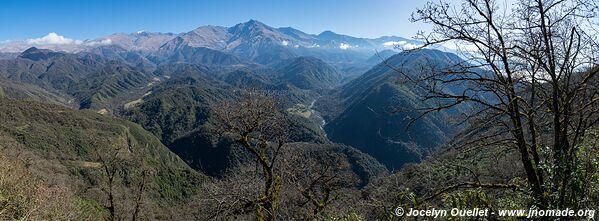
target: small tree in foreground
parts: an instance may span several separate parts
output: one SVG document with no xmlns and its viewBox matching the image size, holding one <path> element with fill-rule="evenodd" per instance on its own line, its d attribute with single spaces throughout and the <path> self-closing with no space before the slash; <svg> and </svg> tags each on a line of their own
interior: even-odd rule
<svg viewBox="0 0 599 221">
<path fill-rule="evenodd" d="M 284 114 L 280 112 L 277 101 L 273 98 L 260 92 L 254 91 L 248 91 L 243 93 L 240 100 L 236 102 L 226 101 L 216 108 L 210 120 L 211 126 L 222 134 L 231 136 L 236 144 L 241 146 L 257 163 L 261 169 L 262 187 L 262 193 L 245 207 L 254 209 L 258 220 L 275 220 L 276 214 L 276 205 L 281 189 L 282 181 L 280 176 L 275 173 L 275 166 L 280 153 L 281 148 L 285 145 L 285 140 L 287 136 L 287 129 Z"/>
<path fill-rule="evenodd" d="M 151 182 L 152 174 L 150 169 L 146 167 L 145 162 L 142 157 L 138 159 L 142 162 L 140 166 L 130 164 L 133 157 L 139 157 L 132 154 L 132 151 L 136 151 L 133 146 L 131 139 L 127 133 L 125 139 L 114 141 L 108 148 L 104 148 L 96 142 L 95 155 L 99 164 L 97 169 L 103 174 L 100 187 L 102 192 L 105 194 L 108 202 L 105 208 L 108 212 L 108 220 L 121 220 L 130 219 L 133 221 L 139 220 L 143 213 L 143 209 L 145 200 L 144 197 L 146 190 Z M 128 186 L 125 181 L 135 176 L 139 175 L 139 181 L 131 182 Z M 132 168 L 139 167 L 139 174 Z"/>
</svg>

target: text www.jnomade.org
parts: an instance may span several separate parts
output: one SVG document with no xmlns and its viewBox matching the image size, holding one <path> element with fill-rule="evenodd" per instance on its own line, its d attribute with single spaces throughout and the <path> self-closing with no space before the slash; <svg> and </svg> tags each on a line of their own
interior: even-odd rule
<svg viewBox="0 0 599 221">
<path fill-rule="evenodd" d="M 588 209 L 574 210 L 566 208 L 567 209 L 545 209 L 543 210 L 534 208 L 526 209 L 504 209 L 494 210 L 478 208 L 466 209 L 452 208 L 454 209 L 417 209 L 409 208 L 404 210 L 402 207 L 397 207 L 395 210 L 395 216 L 420 217 L 428 217 L 437 218 L 450 216 L 457 217 L 487 217 L 491 216 L 504 217 L 524 217 L 528 218 L 549 217 L 556 217 L 554 218 L 562 217 L 566 218 L 583 217 L 590 219 L 593 219 L 595 215 L 595 210 Z"/>
</svg>

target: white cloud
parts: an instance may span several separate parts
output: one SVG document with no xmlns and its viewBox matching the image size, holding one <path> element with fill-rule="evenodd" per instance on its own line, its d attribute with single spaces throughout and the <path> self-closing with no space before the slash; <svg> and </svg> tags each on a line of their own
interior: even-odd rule
<svg viewBox="0 0 599 221">
<path fill-rule="evenodd" d="M 479 49 L 474 45 L 470 44 L 465 44 L 461 42 L 445 42 L 442 46 L 447 48 L 455 52 L 475 52 Z"/>
<path fill-rule="evenodd" d="M 423 45 L 420 45 L 409 43 L 406 41 L 391 41 L 383 43 L 383 46 L 390 47 L 392 47 L 404 50 L 409 50 L 414 49 L 418 47 L 420 47 Z"/>
<path fill-rule="evenodd" d="M 408 43 L 403 45 L 400 47 L 404 50 L 409 50 L 417 48 L 422 46 L 423 45 L 419 45 Z"/>
<path fill-rule="evenodd" d="M 391 41 L 383 43 L 384 46 L 390 46 L 403 45 L 407 43 L 406 41 Z"/>
<path fill-rule="evenodd" d="M 343 50 L 349 49 L 351 46 L 348 44 L 344 43 L 340 43 L 339 48 Z"/>
<path fill-rule="evenodd" d="M 285 40 L 284 40 L 280 43 L 284 46 L 285 46 L 289 45 L 289 41 Z"/>
<path fill-rule="evenodd" d="M 85 42 L 85 45 L 90 46 L 95 46 L 104 45 L 108 45 L 112 44 L 112 40 L 110 39 L 103 39 L 105 40 L 97 41 L 93 41 Z"/>
<path fill-rule="evenodd" d="M 35 45 L 59 45 L 78 44 L 82 44 L 83 42 L 84 41 L 72 39 L 61 36 L 56 33 L 52 32 L 45 36 L 40 38 L 28 39 L 26 41 L 27 43 Z"/>
<path fill-rule="evenodd" d="M 304 46 L 307 48 L 318 48 L 321 46 L 317 44 L 312 44 L 314 45 Z"/>
</svg>

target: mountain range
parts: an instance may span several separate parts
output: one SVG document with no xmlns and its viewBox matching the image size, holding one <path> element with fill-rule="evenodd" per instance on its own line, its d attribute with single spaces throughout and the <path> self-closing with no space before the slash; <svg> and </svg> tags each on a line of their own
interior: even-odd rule
<svg viewBox="0 0 599 221">
<path fill-rule="evenodd" d="M 389 65 L 407 64 L 413 66 L 423 60 L 432 59 L 440 65 L 450 65 L 451 61 L 459 61 L 460 57 L 434 50 L 421 50 L 414 54 L 397 53 L 398 45 L 417 45 L 417 41 L 392 36 L 370 39 L 347 36 L 328 31 L 315 35 L 291 28 L 273 28 L 253 19 L 231 27 L 203 26 L 181 34 L 140 32 L 130 34 L 120 33 L 78 43 L 76 50 L 67 45 L 59 50 L 44 49 L 44 45 L 28 48 L 16 56 L 8 54 L 0 60 L 1 94 L 9 98 L 37 100 L 80 109 L 93 109 L 100 113 L 124 117 L 140 124 L 160 138 L 166 145 L 181 144 L 178 140 L 198 132 L 217 103 L 235 96 L 230 92 L 238 88 L 255 88 L 281 94 L 284 106 L 295 119 L 297 142 L 337 142 L 353 146 L 375 157 L 390 169 L 398 168 L 405 163 L 419 160 L 429 151 L 444 141 L 444 135 L 450 129 L 440 120 L 443 116 L 425 118 L 414 126 L 418 131 L 409 135 L 401 130 L 407 114 L 389 115 L 384 111 L 394 105 L 416 107 L 419 92 L 395 82 L 397 75 Z"/>
<path fill-rule="evenodd" d="M 405 73 L 416 77 L 431 64 L 443 67 L 463 61 L 457 55 L 432 49 L 400 50 L 417 46 L 417 41 L 392 36 L 370 39 L 347 36 L 328 31 L 316 35 L 289 28 L 274 28 L 253 20 L 230 27 L 203 26 L 181 34 L 142 32 L 129 34 L 119 33 L 95 39 L 62 45 L 37 44 L 33 47 L 26 42 L 12 42 L 0 46 L 0 115 L 10 126 L 0 126 L 0 137 L 15 142 L 43 158 L 57 157 L 52 163 L 73 171 L 82 170 L 69 162 L 95 162 L 91 153 L 96 141 L 57 136 L 59 128 L 83 139 L 130 141 L 137 151 L 131 157 L 133 165 L 151 160 L 151 169 L 160 173 L 177 170 L 172 181 L 185 184 L 181 186 L 162 180 L 154 180 L 157 195 L 150 198 L 150 204 L 167 212 L 175 212 L 164 208 L 160 200 L 182 204 L 189 196 L 173 195 L 170 191 L 189 193 L 188 186 L 206 176 L 221 178 L 241 163 L 249 162 L 248 155 L 220 134 L 213 133 L 208 122 L 213 112 L 224 102 L 239 100 L 238 91 L 250 89 L 264 92 L 276 98 L 290 129 L 286 138 L 299 154 L 308 150 L 337 155 L 349 164 L 350 172 L 358 178 L 357 187 L 364 187 L 379 175 L 423 159 L 446 141 L 453 128 L 446 120 L 451 113 L 439 112 L 416 121 L 408 132 L 405 128 L 417 112 L 393 112 L 394 108 L 416 109 L 422 105 L 419 99 L 424 92 L 402 83 L 395 67 L 404 67 Z M 87 175 L 78 174 L 67 177 L 89 187 L 94 185 Z M 80 196 L 98 203 L 102 199 L 80 191 Z M 462 88 L 452 88 L 458 94 Z"/>
<path fill-rule="evenodd" d="M 167 57 L 184 48 L 206 48 L 231 54 L 257 63 L 266 64 L 298 56 L 313 56 L 329 62 L 352 63 L 365 61 L 377 50 L 394 49 L 395 47 L 412 48 L 421 44 L 417 41 L 395 36 L 387 36 L 373 39 L 353 37 L 335 33 L 331 31 L 325 31 L 317 35 L 305 33 L 292 27 L 274 28 L 255 20 L 251 20 L 231 27 L 213 26 L 202 26 L 191 31 L 177 34 L 139 31 L 134 33 L 117 33 L 92 40 L 78 41 L 74 40 L 68 44 L 45 44 L 44 42 L 16 41 L 0 44 L 0 52 L 20 52 L 32 46 L 59 51 L 74 53 L 92 51 L 99 47 L 108 46 L 117 46 L 126 50 L 139 52 L 145 55 L 150 54 L 158 54 Z"/>
</svg>

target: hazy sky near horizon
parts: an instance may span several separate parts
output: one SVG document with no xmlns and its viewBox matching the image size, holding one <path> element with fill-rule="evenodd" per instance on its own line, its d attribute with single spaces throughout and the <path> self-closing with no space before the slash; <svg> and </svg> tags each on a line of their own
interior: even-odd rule
<svg viewBox="0 0 599 221">
<path fill-rule="evenodd" d="M 91 39 L 119 32 L 129 33 L 142 30 L 156 32 L 170 32 L 175 33 L 186 32 L 203 25 L 212 25 L 229 26 L 255 19 L 274 27 L 292 27 L 314 35 L 326 30 L 358 37 L 378 37 L 386 35 L 395 35 L 409 38 L 414 36 L 418 30 L 427 30 L 428 25 L 409 22 L 411 13 L 426 3 L 422 0 L 253 0 L 221 0 L 217 1 L 199 0 L 177 0 L 169 1 L 147 0 L 132 0 L 128 1 L 112 0 L 1 0 L 0 5 L 0 41 L 38 38 L 52 32 L 72 39 Z"/>
</svg>

